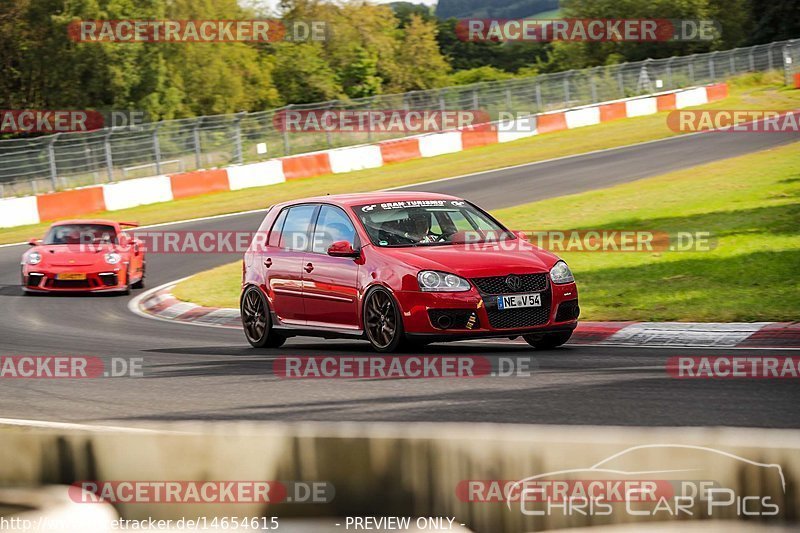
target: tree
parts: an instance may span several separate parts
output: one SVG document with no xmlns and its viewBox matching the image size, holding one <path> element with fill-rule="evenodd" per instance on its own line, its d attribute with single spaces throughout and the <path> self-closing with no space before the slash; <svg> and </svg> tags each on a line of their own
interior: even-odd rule
<svg viewBox="0 0 800 533">
<path fill-rule="evenodd" d="M 283 99 L 287 103 L 307 103 L 323 101 L 338 98 L 342 90 L 335 73 L 322 57 L 322 47 L 316 43 L 283 43 L 276 46 L 276 62 L 273 74 L 274 82 Z"/>
<path fill-rule="evenodd" d="M 390 80 L 392 89 L 398 91 L 422 90 L 442 86 L 446 81 L 451 67 L 440 53 L 436 39 L 437 28 L 433 23 L 425 21 L 417 15 L 412 15 L 397 53 L 398 72 L 394 78 Z"/>
</svg>

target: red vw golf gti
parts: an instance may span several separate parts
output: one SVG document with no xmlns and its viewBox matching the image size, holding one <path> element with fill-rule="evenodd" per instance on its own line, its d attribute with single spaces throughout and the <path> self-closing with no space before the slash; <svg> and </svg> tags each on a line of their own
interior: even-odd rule
<svg viewBox="0 0 800 533">
<path fill-rule="evenodd" d="M 517 237 L 483 210 L 463 199 L 439 194 L 403 192 L 382 192 L 316 197 L 272 206 L 244 257 L 241 312 L 246 338 L 255 347 L 280 347 L 291 335 L 366 338 L 378 352 L 392 352 L 404 346 L 476 338 L 522 337 L 535 348 L 552 348 L 567 342 L 578 321 L 578 293 L 571 271 L 563 260 Z"/>
</svg>

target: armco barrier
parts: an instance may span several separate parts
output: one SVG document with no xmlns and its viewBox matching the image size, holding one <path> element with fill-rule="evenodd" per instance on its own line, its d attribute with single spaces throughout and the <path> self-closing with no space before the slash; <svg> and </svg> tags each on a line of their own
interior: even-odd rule
<svg viewBox="0 0 800 533">
<path fill-rule="evenodd" d="M 658 113 L 657 102 L 657 97 L 646 97 L 644 98 L 637 98 L 626 101 L 626 114 L 628 118 L 631 118 Z"/>
<path fill-rule="evenodd" d="M 464 150 L 499 143 L 499 137 L 497 127 L 493 124 L 481 124 L 465 128 L 462 132 L 462 146 Z"/>
<path fill-rule="evenodd" d="M 170 176 L 173 199 L 179 199 L 214 192 L 229 191 L 229 185 L 227 173 L 226 169 L 213 169 L 211 170 L 199 171 L 177 174 Z"/>
<path fill-rule="evenodd" d="M 600 106 L 600 118 L 601 122 L 607 122 L 627 118 L 625 102 L 616 102 Z"/>
<path fill-rule="evenodd" d="M 689 107 L 702 105 L 708 103 L 708 99 L 706 89 L 704 88 L 689 89 L 675 94 L 676 104 L 676 108 L 679 109 Z"/>
<path fill-rule="evenodd" d="M 40 222 L 37 200 L 38 199 L 34 196 L 16 198 L 0 199 L 0 227 L 4 228 L 25 225 L 36 224 Z"/>
<path fill-rule="evenodd" d="M 331 169 L 329 157 L 327 152 L 320 152 L 318 153 L 289 157 L 281 159 L 283 166 L 284 174 L 287 180 L 292 179 L 308 178 L 331 173 Z"/>
<path fill-rule="evenodd" d="M 50 220 L 73 217 L 83 214 L 102 211 L 106 210 L 103 194 L 103 187 L 89 187 L 37 196 L 37 208 L 41 220 Z"/>
<path fill-rule="evenodd" d="M 407 138 L 287 157 L 252 164 L 133 180 L 32 197 L 0 200 L 0 227 L 13 227 L 105 210 L 111 211 L 220 191 L 237 190 L 281 183 L 287 180 L 374 168 L 397 162 L 458 152 L 476 147 L 513 141 L 540 134 L 582 127 L 610 121 L 653 114 L 658 112 L 704 104 L 727 97 L 728 89 L 725 83 L 681 90 L 518 118 L 512 122 L 479 124 L 465 129 L 419 135 Z"/>
<path fill-rule="evenodd" d="M 537 116 L 537 130 L 538 134 L 544 134 L 563 130 L 567 129 L 567 125 L 565 115 L 562 111 L 557 113 L 552 113 L 542 114 Z"/>
<path fill-rule="evenodd" d="M 386 141 L 379 143 L 379 145 L 384 163 L 388 164 L 406 161 L 408 160 L 421 158 L 419 138 L 412 138 Z"/>
<path fill-rule="evenodd" d="M 111 211 L 129 208 L 137 206 L 169 201 L 174 199 L 171 181 L 169 176 L 155 176 L 157 177 L 140 178 L 104 185 L 103 190 L 105 209 Z"/>
<path fill-rule="evenodd" d="M 271 185 L 285 182 L 286 179 L 284 175 L 283 165 L 280 160 L 270 160 L 268 161 L 247 165 L 228 167 L 227 170 L 230 190 L 238 190 L 247 188 Z"/>
<path fill-rule="evenodd" d="M 419 137 L 419 142 L 420 152 L 422 157 L 432 157 L 445 154 L 459 152 L 463 150 L 462 135 L 460 131 L 433 133 Z"/>
<path fill-rule="evenodd" d="M 565 119 L 568 130 L 569 129 L 599 124 L 601 121 L 599 106 L 593 106 L 569 111 L 565 113 Z"/>
<path fill-rule="evenodd" d="M 676 108 L 676 95 L 673 93 L 669 93 L 671 94 L 660 95 L 656 97 L 657 103 L 657 109 L 659 112 L 675 110 Z"/>
<path fill-rule="evenodd" d="M 373 145 L 361 146 L 337 149 L 329 151 L 330 167 L 332 173 L 342 173 L 384 166 L 380 147 Z"/>
<path fill-rule="evenodd" d="M 244 423 L 196 424 L 147 425 L 155 431 L 0 426 L 0 486 L 35 486 L 43 484 L 69 484 L 79 481 L 170 481 L 297 480 L 330 482 L 336 495 L 330 503 L 276 504 L 229 503 L 197 504 L 120 503 L 115 508 L 126 519 L 174 519 L 190 516 L 310 516 L 333 517 L 362 516 L 429 516 L 454 517 L 473 531 L 485 533 L 519 532 L 603 524 L 704 519 L 705 502 L 696 499 L 690 515 L 661 512 L 652 517 L 628 514 L 624 502 L 611 515 L 563 513 L 563 505 L 542 516 L 523 515 L 517 501 L 509 508 L 502 502 L 474 502 L 464 497 L 463 482 L 470 480 L 520 480 L 549 473 L 548 480 L 570 479 L 563 471 L 572 471 L 572 479 L 619 480 L 627 479 L 709 481 L 734 491 L 736 496 L 757 496 L 779 506 L 779 521 L 797 520 L 800 503 L 800 434 L 787 430 L 719 428 L 637 428 L 471 424 Z M 737 504 L 716 510 L 715 519 L 737 519 Z M 748 517 L 747 524 L 759 524 L 758 517 Z"/>
</svg>

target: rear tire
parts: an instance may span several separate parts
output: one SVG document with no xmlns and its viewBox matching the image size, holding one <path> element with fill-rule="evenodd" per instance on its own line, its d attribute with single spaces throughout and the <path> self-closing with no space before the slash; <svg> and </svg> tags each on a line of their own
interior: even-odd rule
<svg viewBox="0 0 800 533">
<path fill-rule="evenodd" d="M 547 333 L 543 335 L 539 334 L 524 335 L 523 337 L 526 342 L 538 350 L 546 350 L 555 348 L 564 344 L 569 340 L 572 334 L 572 330 L 567 332 Z"/>
<path fill-rule="evenodd" d="M 285 344 L 286 338 L 274 332 L 267 300 L 262 291 L 254 286 L 249 286 L 241 297 L 240 309 L 245 335 L 249 343 L 256 348 L 277 348 Z"/>
</svg>

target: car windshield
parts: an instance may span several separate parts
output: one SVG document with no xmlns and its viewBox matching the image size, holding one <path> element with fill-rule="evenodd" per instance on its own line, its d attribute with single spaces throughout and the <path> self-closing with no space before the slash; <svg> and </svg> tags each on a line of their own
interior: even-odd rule
<svg viewBox="0 0 800 533">
<path fill-rule="evenodd" d="M 76 244 L 92 244 L 117 243 L 117 236 L 113 226 L 98 224 L 64 224 L 52 227 L 48 232 L 44 240 L 44 244 L 49 245 Z"/>
<path fill-rule="evenodd" d="M 463 200 L 416 200 L 407 201 L 376 203 L 357 206 L 353 208 L 367 232 L 374 245 L 386 247 L 429 246 L 468 243 L 479 243 L 496 240 L 515 239 L 514 235 L 488 215 Z"/>
</svg>

